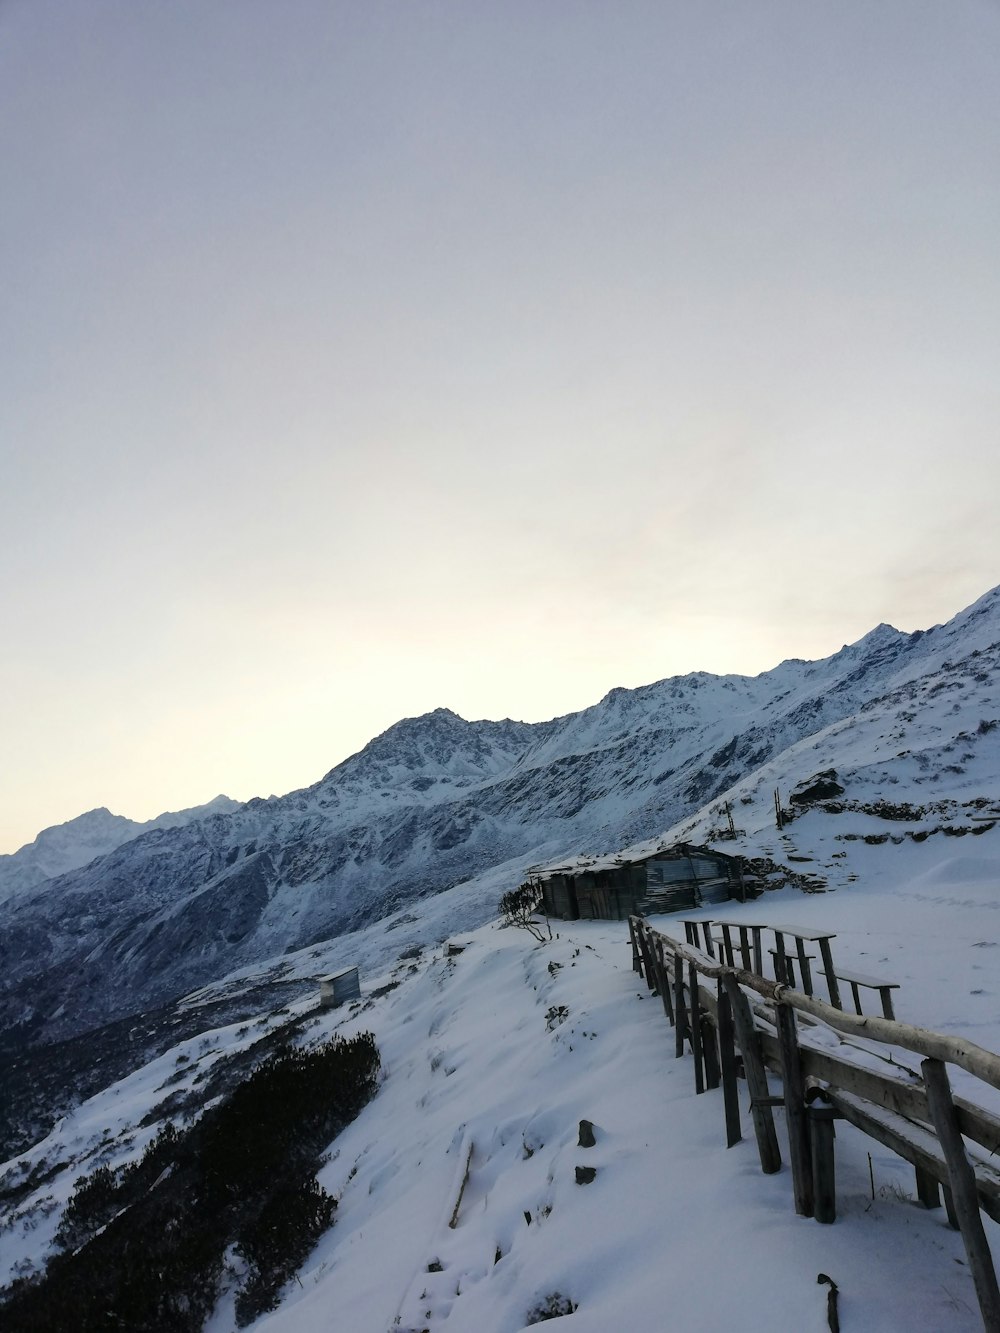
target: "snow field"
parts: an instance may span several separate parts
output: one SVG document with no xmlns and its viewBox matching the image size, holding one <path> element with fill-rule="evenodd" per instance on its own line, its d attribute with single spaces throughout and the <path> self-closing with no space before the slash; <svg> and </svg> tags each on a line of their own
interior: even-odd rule
<svg viewBox="0 0 1000 1333">
<path fill-rule="evenodd" d="M 837 1128 L 838 1222 L 831 1228 L 794 1216 L 788 1167 L 772 1178 L 761 1173 L 744 1095 L 744 1142 L 726 1151 L 720 1092 L 694 1096 L 691 1059 L 676 1060 L 660 1004 L 631 971 L 626 929 L 616 923 L 559 923 L 559 938 L 542 947 L 514 930 L 476 932 L 453 962 L 437 958 L 370 1015 L 387 1066 L 379 1096 L 338 1142 L 338 1156 L 320 1179 L 342 1197 L 337 1220 L 278 1311 L 260 1321 L 261 1329 L 318 1330 L 336 1325 L 365 1333 L 393 1329 L 515 1333 L 543 1298 L 558 1291 L 576 1303 L 571 1333 L 668 1329 L 826 1330 L 826 1290 L 815 1278 L 828 1272 L 840 1286 L 843 1329 L 978 1329 L 980 1322 L 960 1238 L 945 1225 L 944 1214 L 916 1206 L 911 1168 L 844 1124 Z M 833 900 L 782 893 L 766 901 L 768 915 L 784 920 L 795 906 L 802 921 L 830 915 Z M 863 944 L 871 895 L 837 895 Z M 448 1226 L 471 1142 L 471 1169 L 454 1230 Z M 594 1121 L 598 1143 L 590 1150 L 576 1146 L 580 1118 Z M 577 1165 L 597 1167 L 593 1184 L 576 1184 Z"/>
<path fill-rule="evenodd" d="M 788 1166 L 771 1178 L 760 1172 L 744 1090 L 742 1143 L 726 1151 L 721 1092 L 695 1097 L 690 1057 L 677 1060 L 660 1002 L 633 972 L 625 923 L 552 923 L 558 937 L 541 946 L 522 931 L 475 925 L 510 879 L 468 883 L 366 930 L 275 962 L 276 973 L 307 976 L 360 961 L 364 994 L 360 1007 L 318 1014 L 307 1039 L 371 1028 L 383 1057 L 383 1082 L 377 1097 L 333 1145 L 320 1182 L 341 1200 L 336 1220 L 274 1310 L 254 1326 L 276 1332 L 445 1330 L 449 1333 L 517 1333 L 544 1299 L 557 1292 L 579 1307 L 552 1324 L 578 1333 L 660 1330 L 825 1331 L 826 1289 L 815 1278 L 826 1272 L 840 1285 L 841 1326 L 845 1330 L 973 1330 L 981 1327 L 960 1237 L 946 1226 L 944 1212 L 919 1208 L 910 1166 L 842 1123 L 837 1128 L 838 1222 L 828 1228 L 794 1215 Z M 869 815 L 802 815 L 782 834 L 762 823 L 736 844 L 743 854 L 807 857 L 839 887 L 832 893 L 769 892 L 738 915 L 833 930 L 836 962 L 898 981 L 898 1016 L 1000 1050 L 1000 873 L 995 834 L 871 845 L 841 836 L 865 830 Z M 73 1163 L 22 1205 L 25 1222 L 0 1233 L 3 1273 L 44 1256 L 76 1177 L 106 1159 L 113 1165 L 139 1154 L 158 1126 L 136 1127 L 173 1086 L 184 1087 L 207 1065 L 285 1019 L 265 1016 L 194 1037 L 83 1104 L 23 1159 Z M 953 1069 L 955 1090 L 1000 1111 L 1000 1095 Z M 231 1333 L 231 1294 L 222 1298 L 208 1333 Z M 596 1146 L 577 1147 L 579 1120 L 595 1123 Z M 577 1166 L 596 1167 L 593 1183 L 576 1184 Z M 449 928 L 461 952 L 449 957 L 443 943 Z M 679 934 L 679 924 L 667 915 L 653 924 Z M 470 1171 L 452 1229 L 452 1220 L 467 1162 Z M 900 1064 L 919 1063 L 905 1051 L 891 1051 Z"/>
</svg>

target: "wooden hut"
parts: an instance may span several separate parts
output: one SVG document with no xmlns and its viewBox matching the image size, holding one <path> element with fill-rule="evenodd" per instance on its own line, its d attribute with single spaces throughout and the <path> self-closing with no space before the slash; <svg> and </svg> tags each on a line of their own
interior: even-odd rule
<svg viewBox="0 0 1000 1333">
<path fill-rule="evenodd" d="M 340 972 L 319 978 L 320 984 L 320 1007 L 325 1009 L 338 1007 L 346 1001 L 360 997 L 359 968 L 353 967 Z"/>
<path fill-rule="evenodd" d="M 703 846 L 681 843 L 633 858 L 626 856 L 580 859 L 568 865 L 537 868 L 529 873 L 532 881 L 540 885 L 546 912 L 557 919 L 585 919 L 624 920 L 631 914 L 692 910 L 702 905 L 734 899 L 744 901 L 749 894 L 739 859 Z"/>
</svg>

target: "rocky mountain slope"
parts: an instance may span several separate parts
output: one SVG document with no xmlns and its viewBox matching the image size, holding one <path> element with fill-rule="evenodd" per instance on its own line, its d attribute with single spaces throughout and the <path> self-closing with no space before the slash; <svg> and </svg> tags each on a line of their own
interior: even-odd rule
<svg viewBox="0 0 1000 1333">
<path fill-rule="evenodd" d="M 77 869 L 148 831 L 181 826 L 216 813 L 228 813 L 238 808 L 240 803 L 220 794 L 207 804 L 175 812 L 166 812 L 148 821 L 138 822 L 113 813 L 104 807 L 94 809 L 60 825 L 45 829 L 31 842 L 12 854 L 0 856 L 0 903 L 20 892 L 34 887 L 49 879 Z"/>
<path fill-rule="evenodd" d="M 630 690 L 615 689 L 592 708 L 544 723 L 467 722 L 446 709 L 398 723 L 309 788 L 174 827 L 152 829 L 91 862 L 22 892 L 8 904 L 0 951 L 0 1016 L 11 1048 L 70 1036 L 169 1000 L 232 970 L 346 932 L 509 861 L 514 876 L 525 864 L 584 850 L 606 851 L 662 832 L 736 787 L 745 803 L 772 802 L 774 785 L 803 778 L 834 761 L 849 767 L 853 744 L 863 754 L 869 788 L 889 797 L 899 781 L 933 799 L 938 785 L 986 800 L 995 795 L 1000 649 L 1000 588 L 942 626 L 908 635 L 884 625 L 820 663 L 792 660 L 754 678 L 697 673 Z"/>
</svg>

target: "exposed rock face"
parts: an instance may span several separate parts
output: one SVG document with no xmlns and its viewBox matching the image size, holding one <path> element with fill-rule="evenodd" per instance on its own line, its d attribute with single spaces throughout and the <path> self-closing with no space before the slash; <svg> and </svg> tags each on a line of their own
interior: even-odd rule
<svg viewBox="0 0 1000 1333">
<path fill-rule="evenodd" d="M 790 661 L 755 678 L 697 673 L 631 690 L 614 689 L 594 707 L 544 723 L 465 721 L 447 709 L 399 722 L 312 786 L 280 798 L 260 799 L 177 826 L 152 828 L 85 865 L 21 891 L 7 903 L 0 945 L 0 1025 L 16 1029 L 15 1041 L 58 1039 L 165 1001 L 234 969 L 358 926 L 504 862 L 513 861 L 512 881 L 524 864 L 586 850 L 608 851 L 657 834 L 708 804 L 757 770 L 768 802 L 776 782 L 816 777 L 820 746 L 837 737 L 840 771 L 852 764 L 852 737 L 879 735 L 886 761 L 933 773 L 950 743 L 960 744 L 970 771 L 996 739 L 1000 596 L 993 591 L 944 627 L 910 636 L 884 626 L 821 662 Z"/>
<path fill-rule="evenodd" d="M 790 793 L 789 800 L 793 805 L 804 807 L 819 801 L 828 800 L 844 794 L 845 789 L 837 780 L 837 773 L 835 769 L 828 769 L 816 774 L 805 782 L 800 784 Z"/>
</svg>

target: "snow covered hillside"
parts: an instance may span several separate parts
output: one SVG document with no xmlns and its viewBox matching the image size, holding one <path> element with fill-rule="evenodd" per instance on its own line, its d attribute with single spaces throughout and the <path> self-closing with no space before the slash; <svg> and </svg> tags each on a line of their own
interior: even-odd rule
<svg viewBox="0 0 1000 1333">
<path fill-rule="evenodd" d="M 846 776 L 847 798 L 875 807 L 869 816 L 884 833 L 885 810 L 901 801 L 919 805 L 928 828 L 962 821 L 997 798 L 1000 738 L 1000 590 L 994 590 L 943 627 L 907 635 L 883 625 L 823 662 L 789 661 L 755 678 L 694 674 L 631 690 L 615 689 L 593 708 L 545 723 L 467 722 L 445 709 L 397 724 L 311 787 L 172 828 L 149 831 L 90 864 L 28 889 L 7 904 L 0 948 L 0 1017 L 14 1051 L 73 1035 L 164 1003 L 235 969 L 357 928 L 427 897 L 504 865 L 511 882 L 531 863 L 586 850 L 606 852 L 657 834 L 707 807 L 685 831 L 710 828 L 715 799 L 731 793 L 740 826 L 763 826 L 770 817 L 772 793 L 829 766 Z M 478 920 L 486 920 L 495 900 L 480 899 Z"/>
<path fill-rule="evenodd" d="M 840 1287 L 840 1327 L 878 1333 L 982 1327 L 959 1235 L 915 1202 L 912 1169 L 844 1124 L 837 1125 L 838 1221 L 826 1227 L 794 1215 L 787 1164 L 777 1176 L 762 1176 L 743 1094 L 744 1142 L 726 1151 L 721 1091 L 695 1096 L 690 1057 L 677 1060 L 660 1005 L 633 972 L 625 923 L 562 923 L 550 944 L 492 923 L 468 928 L 500 886 L 498 876 L 461 886 L 375 926 L 243 972 L 187 998 L 185 1007 L 209 1018 L 224 988 L 258 997 L 254 1018 L 199 1030 L 90 1099 L 3 1172 L 0 1188 L 17 1192 L 0 1232 L 0 1282 L 42 1264 L 76 1177 L 100 1164 L 134 1160 L 167 1116 L 194 1112 L 216 1073 L 263 1034 L 289 1025 L 299 1041 L 371 1030 L 382 1054 L 383 1082 L 377 1097 L 333 1144 L 319 1180 L 340 1199 L 335 1220 L 273 1312 L 252 1325 L 263 1333 L 318 1333 L 334 1324 L 355 1332 L 518 1333 L 547 1309 L 563 1309 L 571 1333 L 680 1327 L 699 1333 L 734 1327 L 757 1333 L 826 1331 L 826 1289 L 816 1277 L 828 1273 Z M 834 930 L 837 961 L 897 979 L 899 1017 L 1000 1049 L 999 832 L 903 838 L 866 841 L 875 817 L 861 810 L 804 813 L 785 830 L 794 854 L 837 873 L 837 892 L 804 894 L 788 885 L 741 909 L 741 915 Z M 314 978 L 318 972 L 357 962 L 363 967 L 362 1000 L 346 1010 L 319 1012 Z M 236 1273 L 225 1281 L 209 1333 L 231 1333 Z M 774 829 L 762 824 L 739 839 L 749 857 L 774 849 Z M 267 987 L 299 980 L 298 1001 L 266 1004 Z M 955 1088 L 984 1102 L 984 1087 L 955 1074 Z M 595 1146 L 579 1146 L 580 1120 L 594 1123 Z M 594 1179 L 578 1184 L 578 1168 L 593 1168 Z M 1000 1229 L 985 1221 L 997 1254 Z"/>
</svg>

